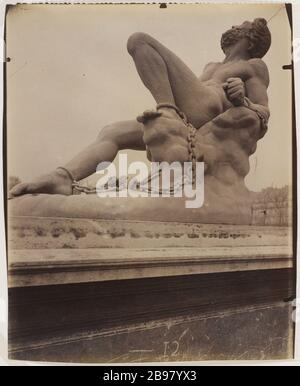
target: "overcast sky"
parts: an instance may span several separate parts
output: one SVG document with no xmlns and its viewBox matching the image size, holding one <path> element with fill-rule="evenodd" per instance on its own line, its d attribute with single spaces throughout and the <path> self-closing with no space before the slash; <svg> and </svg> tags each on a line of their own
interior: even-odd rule
<svg viewBox="0 0 300 386">
<path fill-rule="evenodd" d="M 134 32 L 141 31 L 151 34 L 181 57 L 195 73 L 200 75 L 204 66 L 208 62 L 224 60 L 219 42 L 221 34 L 233 25 L 259 17 L 271 18 L 280 8 L 281 4 L 257 5 L 231 5 L 169 5 L 167 9 L 160 9 L 157 5 L 22 5 L 12 8 L 7 18 L 7 55 L 11 58 L 7 74 L 8 106 L 8 136 L 9 174 L 18 176 L 23 180 L 29 180 L 65 163 L 85 146 L 92 142 L 101 128 L 107 124 L 115 121 L 133 119 L 145 109 L 155 106 L 153 98 L 140 81 L 131 58 L 126 49 L 127 38 Z M 272 33 L 272 47 L 264 59 L 269 68 L 271 81 L 269 93 L 271 115 L 268 134 L 259 142 L 257 151 L 251 158 L 251 171 L 246 180 L 248 187 L 256 191 L 268 186 L 281 186 L 291 183 L 291 102 L 290 71 L 282 71 L 282 65 L 290 63 L 290 29 L 284 8 L 270 22 L 269 27 Z M 130 152 L 131 160 L 144 159 L 142 152 Z"/>
</svg>

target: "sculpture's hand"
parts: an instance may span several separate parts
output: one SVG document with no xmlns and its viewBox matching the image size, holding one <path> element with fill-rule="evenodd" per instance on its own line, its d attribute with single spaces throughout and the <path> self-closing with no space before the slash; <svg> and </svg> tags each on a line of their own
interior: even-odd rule
<svg viewBox="0 0 300 386">
<path fill-rule="evenodd" d="M 226 93 L 228 100 L 235 106 L 240 106 L 244 104 L 245 92 L 245 86 L 243 81 L 239 78 L 228 78 L 226 83 L 223 86 L 224 89 Z"/>
</svg>

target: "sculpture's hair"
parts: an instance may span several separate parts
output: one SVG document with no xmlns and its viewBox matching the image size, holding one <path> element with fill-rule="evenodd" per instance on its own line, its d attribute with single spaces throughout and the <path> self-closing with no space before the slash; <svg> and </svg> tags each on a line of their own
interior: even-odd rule
<svg viewBox="0 0 300 386">
<path fill-rule="evenodd" d="M 246 32 L 246 36 L 252 44 L 252 47 L 249 52 L 252 58 L 262 58 L 268 51 L 270 47 L 271 43 L 271 34 L 269 29 L 267 25 L 267 21 L 262 18 L 256 18 L 252 23 L 251 29 Z"/>
</svg>

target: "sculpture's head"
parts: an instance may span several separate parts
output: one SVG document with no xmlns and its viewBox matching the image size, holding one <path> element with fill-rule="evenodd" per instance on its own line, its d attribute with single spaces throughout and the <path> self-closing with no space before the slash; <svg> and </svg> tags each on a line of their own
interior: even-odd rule
<svg viewBox="0 0 300 386">
<path fill-rule="evenodd" d="M 246 21 L 242 24 L 238 26 L 234 26 L 223 34 L 221 40 L 221 47 L 225 54 L 226 54 L 235 47 L 238 46 L 238 48 L 242 50 L 246 50 L 251 58 L 262 58 L 268 51 L 270 47 L 271 43 L 271 34 L 269 29 L 267 25 L 267 21 L 262 18 L 258 18 L 252 22 Z"/>
</svg>

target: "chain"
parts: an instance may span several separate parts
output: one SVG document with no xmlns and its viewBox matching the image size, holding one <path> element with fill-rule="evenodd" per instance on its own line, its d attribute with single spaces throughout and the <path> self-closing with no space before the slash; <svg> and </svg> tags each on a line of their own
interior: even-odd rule
<svg viewBox="0 0 300 386">
<path fill-rule="evenodd" d="M 78 182 L 77 181 L 72 183 L 73 194 L 76 195 L 84 193 L 87 194 L 96 194 L 98 189 L 90 187 L 82 185 Z"/>
<path fill-rule="evenodd" d="M 143 186 L 143 182 L 139 185 L 139 190 L 146 193 L 156 193 L 160 195 L 167 193 L 173 194 L 182 189 L 182 186 L 188 182 L 190 182 L 190 176 L 192 176 L 192 186 L 194 186 L 196 181 L 196 168 L 197 158 L 195 152 L 196 143 L 195 145 L 197 130 L 192 124 L 188 122 L 186 117 L 184 113 L 180 112 L 178 114 L 181 118 L 188 129 L 187 141 L 188 145 L 188 154 L 189 152 L 188 160 L 191 164 L 191 172 L 184 176 L 184 181 L 177 184 L 169 189 L 165 189 L 160 188 L 156 191 L 151 187 L 149 187 L 149 183 L 156 177 L 160 177 L 162 171 L 161 168 L 155 176 L 151 175 L 146 181 L 146 186 Z M 162 106 L 165 107 L 172 107 L 170 106 Z"/>
<path fill-rule="evenodd" d="M 266 132 L 268 128 L 268 118 L 262 114 L 259 110 L 252 106 L 253 105 L 249 99 L 250 98 L 245 97 L 243 106 L 256 113 L 259 119 L 260 119 L 261 127 L 262 131 L 261 136 L 262 138 Z"/>
<path fill-rule="evenodd" d="M 187 137 L 188 143 L 189 161 L 191 162 L 192 166 L 192 184 L 194 187 L 194 185 L 196 181 L 196 166 L 197 158 L 195 152 L 195 148 L 196 144 L 195 143 L 197 130 L 191 123 L 187 123 L 187 127 L 189 128 L 188 139 Z"/>
<path fill-rule="evenodd" d="M 188 129 L 187 141 L 189 154 L 188 161 L 191 162 L 191 173 L 188 173 L 188 177 L 184 175 L 184 181 L 177 184 L 169 189 L 158 188 L 156 192 L 153 187 L 149 187 L 149 183 L 156 177 L 160 178 L 162 170 L 160 168 L 156 175 L 149 176 L 146 181 L 139 184 L 137 184 L 139 190 L 146 193 L 156 193 L 160 195 L 167 193 L 173 194 L 177 192 L 186 183 L 186 179 L 190 180 L 190 174 L 192 177 L 192 185 L 194 186 L 196 179 L 196 166 L 197 158 L 195 152 L 195 143 L 197 130 L 192 124 L 188 122 L 186 117 L 184 113 L 182 112 L 175 106 L 167 104 L 162 104 L 157 107 L 167 107 L 174 108 Z M 89 187 L 81 184 L 75 179 L 70 171 L 63 167 L 58 167 L 67 173 L 72 181 L 72 191 L 73 195 L 83 194 L 97 194 L 97 187 Z M 121 189 L 118 187 L 114 187 L 111 189 L 119 191 Z M 145 188 L 145 182 L 147 183 Z"/>
</svg>

